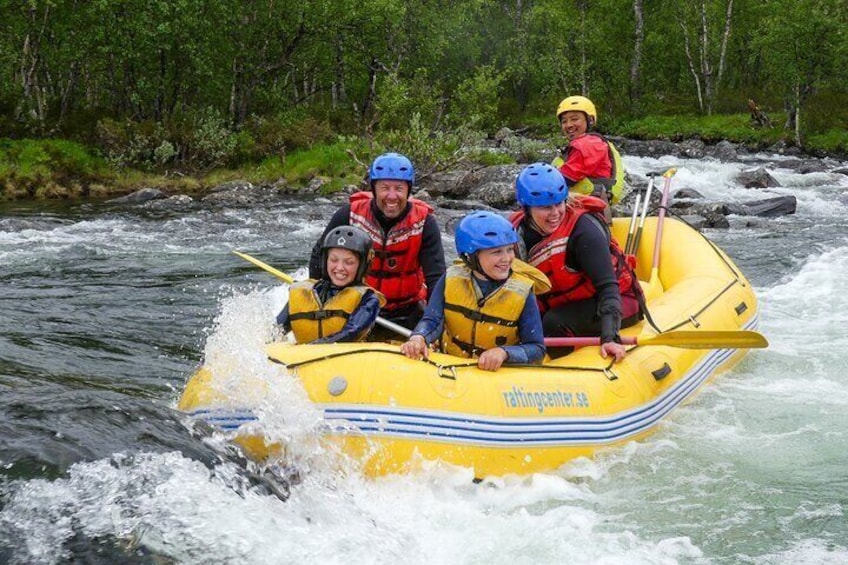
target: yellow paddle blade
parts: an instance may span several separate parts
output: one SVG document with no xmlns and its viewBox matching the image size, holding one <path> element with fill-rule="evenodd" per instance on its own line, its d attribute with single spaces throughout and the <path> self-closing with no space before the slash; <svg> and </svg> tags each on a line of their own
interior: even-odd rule
<svg viewBox="0 0 848 565">
<path fill-rule="evenodd" d="M 234 250 L 231 252 L 279 278 L 289 284 L 293 283 L 293 278 L 287 274 L 271 266 L 266 263 L 247 254 Z"/>
<path fill-rule="evenodd" d="M 640 336 L 636 338 L 636 345 L 662 345 L 674 347 L 693 349 L 752 349 L 768 347 L 768 341 L 763 335 L 755 331 L 743 330 L 732 330 L 694 331 L 673 331 L 651 336 Z"/>
</svg>

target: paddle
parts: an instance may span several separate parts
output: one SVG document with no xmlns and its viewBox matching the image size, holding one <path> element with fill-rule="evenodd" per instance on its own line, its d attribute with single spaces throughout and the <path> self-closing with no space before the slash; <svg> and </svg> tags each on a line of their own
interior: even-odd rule
<svg viewBox="0 0 848 565">
<path fill-rule="evenodd" d="M 638 187 L 636 190 L 636 195 L 634 201 L 632 214 L 628 228 L 627 236 L 625 246 L 625 253 L 627 253 L 631 247 L 633 238 L 637 224 L 638 214 L 640 206 L 643 189 Z M 651 177 L 650 182 L 653 183 L 653 177 Z"/>
<path fill-rule="evenodd" d="M 766 338 L 756 331 L 741 330 L 689 331 L 683 330 L 663 333 L 651 336 L 627 337 L 622 337 L 622 343 L 626 345 L 660 345 L 690 349 L 747 349 L 764 348 L 768 346 Z M 568 346 L 575 347 L 600 345 L 600 337 L 564 337 L 556 338 L 544 338 L 545 346 Z"/>
<path fill-rule="evenodd" d="M 658 214 L 654 247 L 654 251 L 652 261 L 652 268 L 649 280 L 649 288 L 660 282 L 658 274 L 660 252 L 662 237 L 663 225 L 667 207 L 671 180 L 678 168 L 670 168 L 662 175 L 665 179 L 662 194 L 661 202 Z"/>
<path fill-rule="evenodd" d="M 288 284 L 292 284 L 294 281 L 292 277 L 260 260 L 247 254 L 233 250 L 234 254 L 242 258 L 268 272 L 274 275 Z M 377 324 L 403 336 L 408 338 L 412 334 L 410 330 L 400 325 L 380 317 L 375 320 Z"/>
<path fill-rule="evenodd" d="M 625 249 L 625 253 L 635 255 L 638 249 L 639 243 L 644 225 L 648 207 L 649 206 L 654 184 L 654 180 L 657 174 L 658 173 L 649 173 L 649 183 L 647 187 L 645 198 L 643 204 L 639 223 L 631 242 L 630 238 L 627 238 L 631 245 L 627 245 Z M 638 207 L 638 200 L 635 206 Z"/>
</svg>

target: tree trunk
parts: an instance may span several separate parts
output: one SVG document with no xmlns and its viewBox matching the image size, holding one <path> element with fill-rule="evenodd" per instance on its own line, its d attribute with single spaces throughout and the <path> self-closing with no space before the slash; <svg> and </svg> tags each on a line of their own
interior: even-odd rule
<svg viewBox="0 0 848 565">
<path fill-rule="evenodd" d="M 589 87 L 587 79 L 587 65 L 588 65 L 586 49 L 586 14 L 588 7 L 588 0 L 580 0 L 579 3 L 580 16 L 579 33 L 580 67 L 580 73 L 581 95 L 589 97 Z"/>
<path fill-rule="evenodd" d="M 802 147 L 801 125 L 801 87 L 800 81 L 796 83 L 795 93 L 794 132 L 795 142 L 798 147 Z"/>
<path fill-rule="evenodd" d="M 641 97 L 640 79 L 642 48 L 644 37 L 644 30 L 643 7 L 642 0 L 633 0 L 633 4 L 635 27 L 635 38 L 633 56 L 630 69 L 630 87 L 629 92 L 631 111 L 637 106 Z"/>
<path fill-rule="evenodd" d="M 39 25 L 36 7 L 31 7 L 29 11 L 30 28 L 25 36 L 21 51 L 19 70 L 19 77 L 23 94 L 22 99 L 16 111 L 17 116 L 24 114 L 42 124 L 46 116 L 47 102 L 45 98 L 45 88 L 42 87 L 39 76 L 42 71 L 42 59 L 40 51 L 41 41 L 46 29 L 49 16 L 50 5 L 46 5 L 39 29 L 35 29 Z"/>
<path fill-rule="evenodd" d="M 794 130 L 795 126 L 795 122 L 796 108 L 794 101 L 787 97 L 784 100 L 784 108 L 786 112 L 787 117 L 783 129 L 786 130 Z"/>
<path fill-rule="evenodd" d="M 697 70 L 695 66 L 691 51 L 689 36 L 688 30 L 686 26 L 685 18 L 681 15 L 678 21 L 683 32 L 684 40 L 684 48 L 690 73 L 692 74 L 696 89 L 698 99 L 699 109 L 702 113 L 704 110 L 704 103 L 700 78 Z"/>
<path fill-rule="evenodd" d="M 712 110 L 713 92 L 712 67 L 709 56 L 709 30 L 706 11 L 706 0 L 702 0 L 700 6 L 701 26 L 700 30 L 701 50 L 700 56 L 701 72 L 704 88 L 704 96 L 706 103 L 706 111 L 709 116 Z"/>
<path fill-rule="evenodd" d="M 727 5 L 725 26 L 722 38 L 718 71 L 716 79 L 716 86 L 721 83 L 725 66 L 727 46 L 731 31 L 731 27 L 733 12 L 733 6 L 734 0 L 729 0 Z"/>
</svg>

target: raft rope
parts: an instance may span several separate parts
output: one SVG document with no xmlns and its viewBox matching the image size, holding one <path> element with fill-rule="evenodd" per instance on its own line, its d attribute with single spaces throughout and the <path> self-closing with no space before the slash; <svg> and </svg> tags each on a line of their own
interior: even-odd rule
<svg viewBox="0 0 848 565">
<path fill-rule="evenodd" d="M 652 213 L 656 213 L 661 209 L 665 210 L 666 214 L 674 217 L 691 228 L 709 244 L 709 246 L 733 276 L 734 280 L 725 287 L 711 300 L 702 308 L 684 320 L 667 328 L 662 330 L 655 324 L 647 310 L 647 304 L 639 304 L 644 308 L 647 320 L 654 329 L 659 333 L 663 333 L 676 330 L 691 323 L 696 329 L 700 325 L 697 318 L 715 303 L 727 292 L 737 284 L 744 287 L 746 286 L 742 280 L 740 272 L 734 268 L 727 258 L 721 251 L 718 246 L 676 212 L 671 209 L 667 206 L 658 205 L 652 209 Z"/>
<path fill-rule="evenodd" d="M 396 351 L 379 348 L 364 348 L 355 350 L 331 353 L 297 362 L 287 363 L 269 356 L 270 361 L 284 366 L 289 369 L 295 369 L 313 363 L 350 355 L 354 355 L 362 353 L 383 353 L 399 355 L 404 355 L 400 350 Z M 613 360 L 605 367 L 590 367 L 524 364 L 508 365 L 509 368 L 531 368 L 535 370 L 571 370 L 603 373 L 610 380 L 617 380 L 617 376 L 612 372 Z M 441 377 L 456 380 L 456 368 L 477 367 L 477 361 L 470 361 L 462 363 L 441 364 L 429 359 L 421 360 L 437 368 Z"/>
</svg>

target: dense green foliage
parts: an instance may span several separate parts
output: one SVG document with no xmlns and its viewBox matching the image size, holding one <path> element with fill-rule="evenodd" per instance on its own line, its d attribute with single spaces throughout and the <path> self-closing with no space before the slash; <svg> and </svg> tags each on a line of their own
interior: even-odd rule
<svg viewBox="0 0 848 565">
<path fill-rule="evenodd" d="M 610 133 L 650 135 L 684 121 L 696 127 L 679 132 L 704 138 L 734 137 L 740 140 L 786 137 L 797 143 L 844 151 L 848 112 L 848 4 L 840 0 L 668 0 L 570 0 L 311 0 L 23 0 L 0 5 L 0 139 L 66 138 L 95 149 L 111 168 L 164 173 L 177 170 L 206 174 L 219 168 L 248 169 L 288 160 L 299 151 L 337 145 L 339 134 L 365 137 L 370 151 L 383 146 L 407 151 L 423 164 L 436 166 L 481 132 L 492 133 L 503 125 L 543 124 L 556 135 L 553 110 L 564 95 L 581 93 L 594 99 L 601 112 L 599 127 Z M 749 97 L 773 117 L 775 131 L 764 135 L 750 129 L 744 114 Z M 30 169 L 15 172 L 30 179 Z"/>
</svg>

